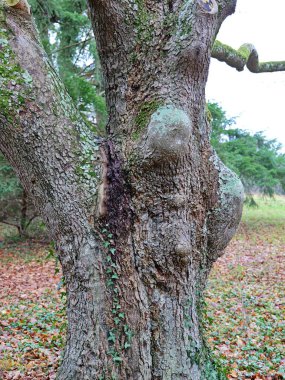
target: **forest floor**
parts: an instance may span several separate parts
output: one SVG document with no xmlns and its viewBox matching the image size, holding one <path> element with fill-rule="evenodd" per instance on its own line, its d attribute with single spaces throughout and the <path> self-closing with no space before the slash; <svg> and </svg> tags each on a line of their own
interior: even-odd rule
<svg viewBox="0 0 285 380">
<path fill-rule="evenodd" d="M 276 200 L 264 199 L 258 199 L 259 208 L 244 208 L 243 220 L 239 228 L 239 232 L 226 250 L 226 254 L 217 261 L 211 273 L 206 294 L 205 322 L 207 330 L 207 337 L 210 346 L 218 357 L 222 366 L 229 367 L 229 379 L 285 379 L 285 197 L 276 197 Z"/>
<path fill-rule="evenodd" d="M 207 339 L 211 348 L 215 353 L 221 366 L 226 368 L 228 379 L 236 380 L 247 379 L 279 380 L 285 378 L 285 197 L 276 197 L 275 200 L 258 199 L 259 208 L 245 208 L 242 222 L 238 233 L 224 254 L 215 265 L 210 277 L 205 299 L 205 309 L 204 316 Z M 17 241 L 3 236 L 8 231 L 0 226 L 0 380 L 50 380 L 55 379 L 55 373 L 59 363 L 64 342 L 64 333 L 66 325 L 64 313 L 65 294 L 61 284 L 61 277 L 58 267 L 47 246 L 28 242 Z"/>
</svg>

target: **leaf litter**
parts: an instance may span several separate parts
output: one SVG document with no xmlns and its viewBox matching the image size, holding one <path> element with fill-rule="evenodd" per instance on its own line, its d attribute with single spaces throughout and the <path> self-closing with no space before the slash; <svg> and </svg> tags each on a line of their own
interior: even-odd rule
<svg viewBox="0 0 285 380">
<path fill-rule="evenodd" d="M 204 313 L 204 322 L 208 344 L 223 366 L 228 367 L 228 379 L 256 379 L 277 380 L 285 378 L 285 250 L 284 238 L 285 232 L 285 225 L 279 226 L 276 233 L 276 226 L 261 226 L 255 231 L 247 232 L 247 226 L 243 223 L 237 236 L 228 247 L 225 254 L 215 264 L 210 276 L 205 296 L 206 306 Z"/>
<path fill-rule="evenodd" d="M 253 229 L 245 224 L 241 226 L 239 233 L 226 250 L 226 254 L 218 260 L 211 273 L 205 296 L 206 306 L 204 313 L 204 324 L 207 341 L 222 366 L 227 368 L 227 378 L 233 380 L 281 380 L 285 378 L 285 241 L 285 228 L 284 223 L 280 225 L 258 226 Z M 60 362 L 65 338 L 66 323 L 64 306 L 65 302 L 64 289 L 58 289 L 61 282 L 61 273 L 57 273 L 55 261 L 46 259 L 48 248 L 44 246 L 18 244 L 13 247 L 0 249 L 0 367 L 0 380 L 54 380 Z"/>
</svg>

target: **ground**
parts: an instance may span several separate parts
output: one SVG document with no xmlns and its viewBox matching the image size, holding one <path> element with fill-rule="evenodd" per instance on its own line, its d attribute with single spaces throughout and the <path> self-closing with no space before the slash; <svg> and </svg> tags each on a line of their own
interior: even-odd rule
<svg viewBox="0 0 285 380">
<path fill-rule="evenodd" d="M 216 354 L 220 363 L 226 370 L 229 379 L 253 379 L 280 380 L 285 375 L 285 242 L 285 197 L 276 197 L 275 200 L 258 198 L 259 207 L 254 209 L 246 207 L 238 234 L 227 249 L 225 254 L 216 264 L 211 274 L 206 294 L 204 318 L 207 339 L 211 348 Z M 2 236 L 8 232 L 3 226 L 0 230 L 0 280 L 0 380 L 12 379 L 33 380 L 51 380 L 55 378 L 55 373 L 60 360 L 64 339 L 65 324 L 64 311 L 65 295 L 60 272 L 51 248 L 46 245 L 18 241 Z"/>
<path fill-rule="evenodd" d="M 278 374 L 285 376 L 285 228 L 285 198 L 279 197 L 274 200 L 258 199 L 259 207 L 255 209 L 245 208 L 242 222 L 239 232 L 226 251 L 225 255 L 218 260 L 210 277 L 206 295 L 206 307 L 205 320 L 209 344 L 219 357 L 222 364 L 229 367 L 229 379 L 236 379 L 250 378 L 254 374 Z"/>
</svg>

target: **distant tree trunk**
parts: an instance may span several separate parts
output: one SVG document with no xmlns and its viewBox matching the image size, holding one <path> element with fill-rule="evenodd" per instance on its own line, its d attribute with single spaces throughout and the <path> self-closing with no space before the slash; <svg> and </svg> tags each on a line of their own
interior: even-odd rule
<svg viewBox="0 0 285 380">
<path fill-rule="evenodd" d="M 0 148 L 15 168 L 25 188 L 33 198 L 55 241 L 66 282 L 68 298 L 68 334 L 64 358 L 58 374 L 58 380 L 123 379 L 145 380 L 221 379 L 204 345 L 200 323 L 201 297 L 211 266 L 231 239 L 240 220 L 243 195 L 241 183 L 235 175 L 221 164 L 209 144 L 210 128 L 205 113 L 205 91 L 212 44 L 222 21 L 234 10 L 234 1 L 220 1 L 219 14 L 206 13 L 198 1 L 137 1 L 89 0 L 90 13 L 94 26 L 104 74 L 109 115 L 108 136 L 104 141 L 94 137 L 81 120 L 38 44 L 29 16 L 17 10 L 1 8 L 6 21 L 1 21 L 0 71 L 4 85 L 0 117 Z"/>
<path fill-rule="evenodd" d="M 25 235 L 26 227 L 27 229 L 28 219 L 27 213 L 28 209 L 28 197 L 26 191 L 24 191 L 22 192 L 21 203 L 20 218 L 20 222 L 18 228 L 19 235 L 21 236 Z"/>
</svg>

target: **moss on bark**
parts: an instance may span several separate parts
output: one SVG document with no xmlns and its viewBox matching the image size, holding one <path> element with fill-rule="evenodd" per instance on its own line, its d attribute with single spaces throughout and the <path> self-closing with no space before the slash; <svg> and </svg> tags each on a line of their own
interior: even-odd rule
<svg viewBox="0 0 285 380">
<path fill-rule="evenodd" d="M 15 55 L 9 44 L 9 33 L 4 26 L 4 21 L 0 22 L 0 98 L 0 107 L 2 115 L 6 117 L 7 120 L 14 121 L 14 116 L 16 116 L 25 103 L 30 94 L 32 79 L 28 73 L 20 67 L 16 60 Z M 4 14 L 2 10 L 0 17 L 3 21 Z"/>
<path fill-rule="evenodd" d="M 157 100 L 153 100 L 151 101 L 145 102 L 140 108 L 140 109 L 134 121 L 135 127 L 134 131 L 132 135 L 133 140 L 138 140 L 143 132 L 147 126 L 153 113 L 160 107 L 161 103 L 161 102 Z"/>
</svg>

